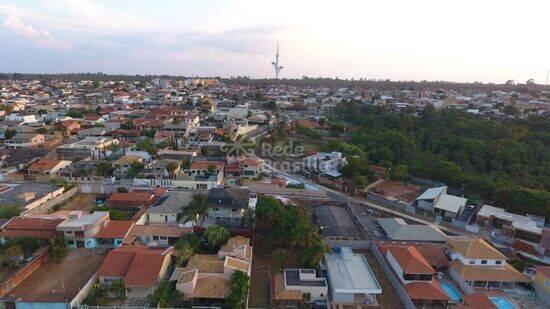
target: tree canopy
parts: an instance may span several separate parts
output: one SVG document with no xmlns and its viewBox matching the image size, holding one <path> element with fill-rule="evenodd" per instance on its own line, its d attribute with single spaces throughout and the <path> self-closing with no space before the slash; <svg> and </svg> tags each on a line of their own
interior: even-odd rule
<svg viewBox="0 0 550 309">
<path fill-rule="evenodd" d="M 440 181 L 463 192 L 470 200 L 481 201 L 519 213 L 530 213 L 550 217 L 550 122 L 547 116 L 532 116 L 527 119 L 509 119 L 502 121 L 487 119 L 460 111 L 452 110 L 436 110 L 429 108 L 418 114 L 410 112 L 392 112 L 380 107 L 362 106 L 355 101 L 341 103 L 335 110 L 336 116 L 349 124 L 352 130 L 349 135 L 351 144 L 333 145 L 346 150 L 353 149 L 355 154 L 360 154 L 371 163 L 393 168 L 391 177 L 402 180 L 410 175 Z"/>
</svg>

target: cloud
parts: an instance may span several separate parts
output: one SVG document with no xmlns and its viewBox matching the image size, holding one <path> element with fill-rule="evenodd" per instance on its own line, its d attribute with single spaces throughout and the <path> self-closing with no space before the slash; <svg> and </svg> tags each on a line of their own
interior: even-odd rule
<svg viewBox="0 0 550 309">
<path fill-rule="evenodd" d="M 70 45 L 60 41 L 53 37 L 49 31 L 44 29 L 42 30 L 38 30 L 31 25 L 24 23 L 19 17 L 14 15 L 9 15 L 4 21 L 4 25 L 10 30 L 14 33 L 25 38 L 29 39 L 38 45 L 38 46 L 56 49 L 69 49 Z"/>
</svg>

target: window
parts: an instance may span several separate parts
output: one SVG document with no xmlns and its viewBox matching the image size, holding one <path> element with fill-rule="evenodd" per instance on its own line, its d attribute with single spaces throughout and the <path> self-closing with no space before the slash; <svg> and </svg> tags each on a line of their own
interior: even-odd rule
<svg viewBox="0 0 550 309">
<path fill-rule="evenodd" d="M 487 265 L 487 260 L 481 260 L 481 264 L 485 265 L 486 263 Z"/>
<path fill-rule="evenodd" d="M 469 264 L 475 264 L 475 260 L 469 260 Z"/>
<path fill-rule="evenodd" d="M 500 260 L 498 260 L 496 261 L 495 262 L 496 265 L 501 265 L 502 263 L 502 261 Z"/>
<path fill-rule="evenodd" d="M 236 212 L 238 210 L 236 209 L 232 209 L 232 212 Z"/>
<path fill-rule="evenodd" d="M 157 236 L 153 236 L 153 240 L 157 240 L 160 238 Z"/>
</svg>

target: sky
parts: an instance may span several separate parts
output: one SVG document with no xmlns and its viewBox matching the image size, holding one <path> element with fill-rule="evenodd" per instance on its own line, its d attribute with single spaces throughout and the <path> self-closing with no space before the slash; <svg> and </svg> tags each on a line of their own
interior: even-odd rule
<svg viewBox="0 0 550 309">
<path fill-rule="evenodd" d="M 434 1 L 430 0 L 330 0 L 161 0 L 0 0 L 0 72 L 43 73 L 100 72 L 112 74 L 162 74 L 192 76 L 248 76 L 256 78 L 268 78 L 274 75 L 272 63 L 278 41 L 280 45 L 281 78 L 315 77 L 384 79 L 401 80 L 440 80 L 464 82 L 491 82 L 502 83 L 510 79 L 520 83 L 532 78 L 539 83 L 544 83 L 550 66 L 550 0 L 497 1 L 491 0 Z"/>
</svg>

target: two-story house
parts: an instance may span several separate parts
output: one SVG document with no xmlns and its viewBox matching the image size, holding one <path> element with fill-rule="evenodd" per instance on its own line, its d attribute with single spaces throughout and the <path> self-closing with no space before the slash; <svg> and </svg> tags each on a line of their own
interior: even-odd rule
<svg viewBox="0 0 550 309">
<path fill-rule="evenodd" d="M 242 218 L 246 210 L 250 208 L 255 209 L 257 199 L 256 195 L 245 189 L 234 187 L 228 188 L 212 188 L 208 194 L 208 200 L 209 208 L 206 223 L 223 225 L 228 226 L 240 226 L 242 223 Z"/>
<path fill-rule="evenodd" d="M 512 287 L 517 283 L 528 281 L 527 277 L 518 271 L 506 261 L 506 257 L 484 240 L 480 238 L 454 237 L 450 237 L 448 242 L 451 259 L 449 271 L 450 276 L 459 284 L 462 290 L 467 291 L 473 288 L 503 288 Z"/>
</svg>

